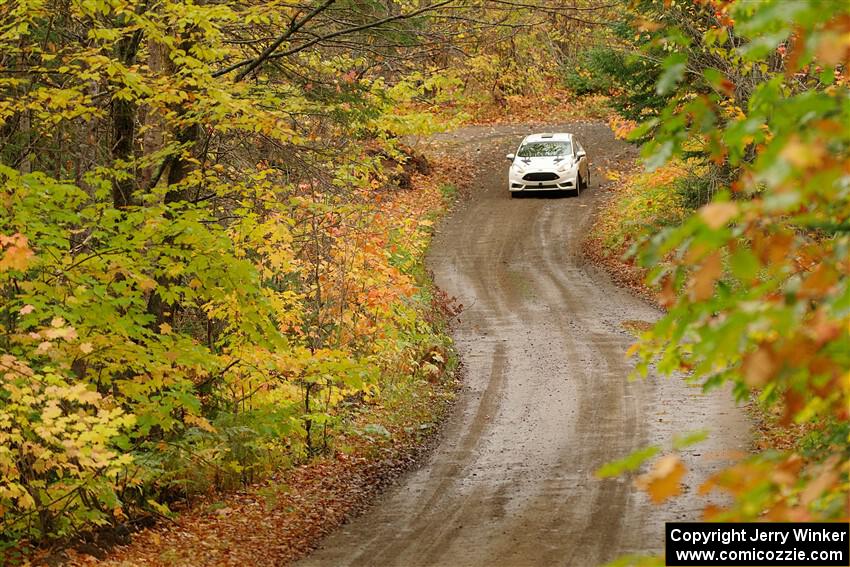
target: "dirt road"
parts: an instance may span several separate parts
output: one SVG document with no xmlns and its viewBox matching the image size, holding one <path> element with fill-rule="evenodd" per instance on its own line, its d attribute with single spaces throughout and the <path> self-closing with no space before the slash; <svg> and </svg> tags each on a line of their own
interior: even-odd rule
<svg viewBox="0 0 850 567">
<path fill-rule="evenodd" d="M 481 174 L 469 201 L 443 223 L 428 260 L 439 285 L 466 306 L 454 335 L 465 370 L 465 386 L 440 443 L 429 459 L 390 490 L 371 509 L 332 536 L 299 566 L 594 566 L 628 553 L 661 551 L 665 520 L 698 519 L 704 502 L 694 492 L 701 479 L 724 464 L 721 452 L 748 447 L 748 428 L 742 413 L 723 392 L 707 396 L 677 380 L 626 381 L 630 367 L 623 354 L 633 340 L 622 324 L 626 321 L 654 321 L 659 312 L 611 283 L 606 276 L 583 262 L 578 248 L 603 192 L 601 171 L 633 160 L 634 150 L 616 140 L 604 124 L 579 122 L 557 128 L 577 133 L 594 163 L 591 188 L 577 198 L 510 198 L 506 190 L 506 153 L 513 150 L 529 126 L 475 127 L 444 135 L 434 142 L 444 151 L 458 150 L 480 156 Z M 664 506 L 655 506 L 625 478 L 600 481 L 592 475 L 598 467 L 649 443 L 668 444 L 673 433 L 709 428 L 712 437 L 684 455 L 689 469 L 686 496 Z"/>
</svg>

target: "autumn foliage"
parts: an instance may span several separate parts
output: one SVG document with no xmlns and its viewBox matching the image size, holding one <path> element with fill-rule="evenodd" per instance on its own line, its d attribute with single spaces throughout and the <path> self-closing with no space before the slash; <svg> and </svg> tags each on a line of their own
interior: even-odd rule
<svg viewBox="0 0 850 567">
<path fill-rule="evenodd" d="M 732 2 L 718 1 L 682 3 L 634 2 L 630 18 L 635 56 L 657 62 L 656 94 L 665 98 L 662 107 L 653 101 L 637 111 L 644 118 L 629 137 L 647 141 L 643 151 L 650 173 L 626 182 L 622 202 L 608 205 L 614 216 L 600 233 L 607 245 L 642 266 L 667 313 L 635 346 L 641 374 L 653 367 L 666 374 L 678 374 L 708 390 L 730 383 L 738 400 L 753 401 L 774 430 L 770 438 L 784 440 L 716 475 L 699 489 L 704 493 L 720 491 L 735 497 L 733 506 L 706 508 L 705 518 L 720 520 L 847 520 L 850 452 L 850 274 L 848 228 L 850 209 L 847 115 L 850 110 L 846 71 L 850 55 L 847 3 Z M 674 453 L 663 456 L 639 482 L 655 500 L 674 496 L 682 471 Z M 627 470 L 656 454 L 646 451 L 605 471 Z"/>
</svg>

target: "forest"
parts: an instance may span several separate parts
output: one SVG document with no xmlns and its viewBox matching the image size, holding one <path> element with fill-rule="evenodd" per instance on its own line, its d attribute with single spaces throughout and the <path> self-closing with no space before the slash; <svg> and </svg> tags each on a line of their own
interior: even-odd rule
<svg viewBox="0 0 850 567">
<path fill-rule="evenodd" d="M 586 257 L 661 309 L 659 320 L 634 328 L 627 380 L 658 374 L 743 404 L 754 431 L 751 447 L 689 492 L 725 494 L 693 521 L 849 521 L 850 507 L 850 4 L 841 0 L 366 0 L 0 0 L 0 564 L 22 565 L 92 556 L 106 559 L 140 530 L 169 531 L 178 518 L 235 494 L 259 494 L 286 483 L 288 498 L 309 483 L 339 480 L 340 506 L 306 521 L 310 536 L 280 552 L 251 548 L 274 565 L 307 555 L 354 508 L 350 478 L 382 487 L 422 457 L 468 392 L 453 329 L 473 305 L 441 289 L 426 258 L 443 220 L 476 196 L 477 179 L 488 165 L 467 152 L 432 151 L 427 141 L 450 131 L 506 125 L 598 122 L 640 155 L 618 171 L 596 158 L 591 193 L 605 190 L 582 248 Z M 623 476 L 659 504 L 682 495 L 689 451 L 712 434 L 696 429 L 597 465 L 596 483 Z M 617 565 L 663 565 L 658 551 L 648 554 L 621 553 Z M 520 200 L 520 206 L 576 206 L 579 199 Z M 231 522 L 224 504 L 212 506 L 208 521 Z M 161 564 L 179 564 L 158 551 Z"/>
</svg>

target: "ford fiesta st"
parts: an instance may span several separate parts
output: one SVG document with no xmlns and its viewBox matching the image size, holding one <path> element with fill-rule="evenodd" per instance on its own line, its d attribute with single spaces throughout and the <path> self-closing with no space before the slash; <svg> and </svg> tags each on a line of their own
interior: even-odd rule
<svg viewBox="0 0 850 567">
<path fill-rule="evenodd" d="M 561 191 L 566 190 L 575 191 L 576 195 L 590 184 L 587 154 L 579 143 L 571 133 L 542 133 L 530 135 L 523 139 L 518 148 L 516 154 L 508 154 L 507 159 L 511 161 L 508 186 L 512 196 L 525 191 L 552 190 Z"/>
</svg>

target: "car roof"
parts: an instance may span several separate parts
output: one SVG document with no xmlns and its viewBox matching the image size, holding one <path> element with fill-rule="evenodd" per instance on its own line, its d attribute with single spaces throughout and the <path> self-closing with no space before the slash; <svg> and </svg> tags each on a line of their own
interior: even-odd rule
<svg viewBox="0 0 850 567">
<path fill-rule="evenodd" d="M 524 138 L 523 143 L 551 141 L 572 141 L 574 135 L 570 133 L 537 133 L 535 134 L 530 134 Z"/>
</svg>

